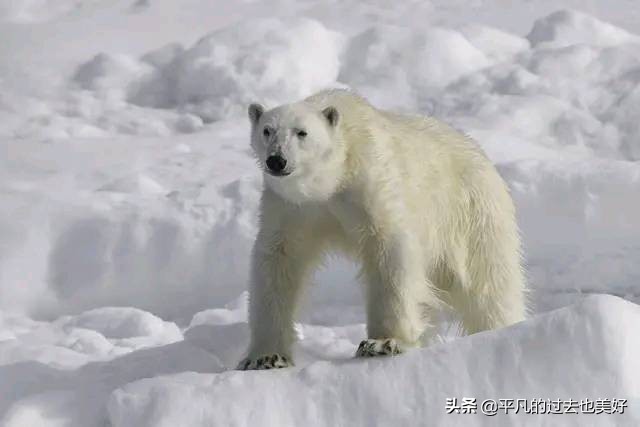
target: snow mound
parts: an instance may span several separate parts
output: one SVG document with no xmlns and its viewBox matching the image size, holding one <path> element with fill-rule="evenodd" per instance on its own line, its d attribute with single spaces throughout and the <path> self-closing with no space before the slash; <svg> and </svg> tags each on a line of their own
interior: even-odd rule
<svg viewBox="0 0 640 427">
<path fill-rule="evenodd" d="M 578 11 L 572 10 L 560 10 L 536 21 L 527 37 L 533 47 L 564 47 L 576 44 L 586 44 L 598 46 L 610 46 L 633 42 L 640 43 L 640 38 L 620 28 Z"/>
<path fill-rule="evenodd" d="M 263 19 L 256 18 L 229 25 L 208 34 L 187 49 L 180 43 L 171 43 L 140 56 L 122 52 L 102 52 L 75 63 L 70 76 L 64 75 L 63 81 L 55 83 L 65 90 L 58 92 L 50 88 L 42 94 L 17 97 L 17 101 L 4 94 L 0 100 L 0 114 L 4 113 L 0 133 L 19 138 L 59 139 L 85 137 L 107 137 L 113 134 L 160 136 L 176 133 L 191 133 L 201 130 L 206 123 L 244 114 L 247 103 L 259 100 L 273 105 L 304 97 L 320 89 L 334 85 L 339 71 L 343 37 L 340 33 L 332 31 L 316 20 L 279 18 Z"/>
<path fill-rule="evenodd" d="M 138 80 L 138 87 L 129 89 L 128 100 L 137 105 L 159 108 L 181 108 L 209 122 L 227 117 L 244 109 L 247 103 L 257 100 L 269 103 L 280 103 L 308 95 L 335 82 L 340 66 L 339 58 L 341 41 L 339 34 L 325 28 L 320 22 L 308 19 L 299 19 L 294 22 L 275 19 L 246 22 L 214 32 L 202 38 L 193 46 L 186 50 L 174 44 L 145 55 L 141 60 L 155 68 L 153 75 Z"/>
<path fill-rule="evenodd" d="M 53 322 L 36 322 L 22 316 L 0 312 L 0 365 L 32 361 L 63 368 L 74 368 L 92 361 L 108 360 L 121 355 L 144 348 L 165 345 L 183 340 L 183 335 L 175 323 L 164 321 L 150 313 L 138 309 L 122 307 L 107 307 L 88 311 L 77 315 L 62 317 Z"/>
<path fill-rule="evenodd" d="M 200 325 L 216 325 L 238 323 L 247 321 L 248 307 L 248 292 L 245 291 L 234 301 L 225 305 L 225 308 L 220 308 L 210 309 L 196 313 L 193 317 L 189 325 L 189 328 Z"/>
<path fill-rule="evenodd" d="M 63 327 L 75 327 L 88 329 L 97 331 L 109 338 L 123 339 L 147 336 L 162 335 L 172 336 L 176 340 L 183 338 L 176 324 L 171 322 L 166 322 L 152 314 L 139 309 L 126 307 L 104 307 L 87 311 L 76 316 L 65 316 L 59 319 L 57 323 Z"/>
<path fill-rule="evenodd" d="M 484 425 L 488 419 L 483 415 L 445 414 L 446 398 L 475 397 L 480 402 L 484 399 L 517 398 L 581 399 L 588 398 L 628 398 L 632 404 L 625 414 L 564 416 L 562 425 L 581 425 L 597 416 L 599 425 L 633 425 L 640 420 L 640 407 L 633 407 L 634 398 L 640 397 L 640 338 L 626 326 L 640 322 L 640 307 L 616 297 L 592 296 L 575 305 L 552 312 L 502 330 L 487 332 L 419 350 L 395 358 L 372 360 L 349 360 L 313 363 L 305 367 L 273 372 L 230 372 L 214 375 L 187 373 L 143 380 L 129 384 L 113 392 L 108 403 L 109 420 L 114 427 L 228 425 L 414 425 L 421 420 L 429 420 L 430 425 Z M 540 424 L 546 415 L 499 414 L 491 422 Z"/>
<path fill-rule="evenodd" d="M 527 39 L 490 27 L 479 25 L 467 25 L 460 30 L 466 39 L 474 46 L 485 54 L 489 58 L 497 62 L 509 60 L 519 53 L 525 52 L 530 46 Z"/>
<path fill-rule="evenodd" d="M 185 342 L 181 342 L 154 348 L 145 349 L 123 355 L 112 360 L 91 363 L 72 370 L 57 369 L 38 362 L 26 362 L 0 366 L 0 387 L 3 391 L 0 395 L 0 424 L 4 427 L 44 426 L 102 427 L 106 425 L 106 401 L 113 390 L 135 380 L 166 374 L 185 372 L 221 372 L 222 368 L 216 357 L 206 351 Z"/>
<path fill-rule="evenodd" d="M 392 90 L 396 97 L 393 106 L 397 107 L 415 104 L 415 95 L 436 87 L 443 87 L 461 76 L 487 66 L 490 62 L 483 52 L 478 49 L 459 32 L 451 29 L 435 28 L 419 32 L 393 26 L 375 26 L 365 30 L 351 38 L 344 54 L 344 63 L 338 78 L 341 82 L 366 92 L 374 101 L 383 95 L 375 89 L 381 87 L 385 91 Z"/>
<path fill-rule="evenodd" d="M 116 98 L 121 98 L 125 97 L 125 92 L 132 90 L 127 87 L 152 71 L 152 67 L 127 55 L 110 55 L 102 53 L 97 55 L 89 61 L 79 66 L 74 75 L 72 80 L 82 88 L 87 90 L 91 90 L 101 93 L 105 96 L 110 96 Z"/>
<path fill-rule="evenodd" d="M 640 110 L 640 43 L 629 43 L 606 47 L 591 43 L 583 44 L 569 44 L 565 46 L 538 46 L 520 51 L 507 62 L 499 62 L 461 78 L 441 91 L 429 94 L 424 103 L 434 114 L 464 129 L 487 147 L 487 137 L 501 141 L 500 156 L 507 154 L 506 145 L 519 140 L 530 141 L 534 150 L 545 147 L 564 154 L 572 160 L 577 158 L 602 157 L 634 161 L 640 158 L 640 149 L 637 142 L 640 124 L 632 118 Z M 539 157 L 528 150 L 530 157 Z M 563 36 L 560 40 L 571 40 Z"/>
</svg>

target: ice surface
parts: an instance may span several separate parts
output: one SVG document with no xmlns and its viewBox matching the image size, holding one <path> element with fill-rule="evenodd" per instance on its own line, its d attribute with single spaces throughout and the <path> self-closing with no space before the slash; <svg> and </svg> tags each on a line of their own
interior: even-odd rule
<svg viewBox="0 0 640 427">
<path fill-rule="evenodd" d="M 640 302 L 640 35 L 640 7 L 629 2 L 547 0 L 513 2 L 445 0 L 390 2 L 384 0 L 344 1 L 99 0 L 0 0 L 0 405 L 0 426 L 64 425 L 206 425 L 205 418 L 238 425 L 310 419 L 321 425 L 340 419 L 374 425 L 426 418 L 431 424 L 484 423 L 486 419 L 444 416 L 444 397 L 539 397 L 548 398 L 627 397 L 638 402 L 637 340 L 631 326 L 638 323 L 637 307 L 612 297 L 581 299 L 587 294 L 605 293 Z M 261 177 L 249 150 L 245 104 L 256 100 L 271 105 L 294 100 L 326 86 L 351 86 L 381 107 L 435 115 L 475 137 L 510 185 L 517 206 L 535 312 L 579 303 L 507 330 L 452 341 L 448 322 L 442 322 L 442 343 L 392 360 L 359 362 L 348 360 L 365 333 L 361 290 L 351 263 L 330 258 L 306 296 L 298 327 L 297 369 L 275 373 L 220 373 L 235 366 L 247 344 L 246 301 L 248 255 L 255 234 Z M 561 419 L 583 425 L 638 425 L 637 419 L 599 418 Z M 539 419 L 517 418 L 524 423 L 539 425 Z M 283 402 L 292 400 L 295 407 L 283 412 Z"/>
</svg>

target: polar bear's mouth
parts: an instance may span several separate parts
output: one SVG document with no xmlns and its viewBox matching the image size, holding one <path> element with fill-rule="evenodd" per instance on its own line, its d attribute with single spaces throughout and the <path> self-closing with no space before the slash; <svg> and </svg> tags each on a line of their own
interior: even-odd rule
<svg viewBox="0 0 640 427">
<path fill-rule="evenodd" d="M 277 171 L 279 172 L 273 171 L 267 168 L 267 169 L 264 170 L 270 175 L 276 177 L 283 177 L 287 176 L 291 174 L 291 171 Z"/>
</svg>

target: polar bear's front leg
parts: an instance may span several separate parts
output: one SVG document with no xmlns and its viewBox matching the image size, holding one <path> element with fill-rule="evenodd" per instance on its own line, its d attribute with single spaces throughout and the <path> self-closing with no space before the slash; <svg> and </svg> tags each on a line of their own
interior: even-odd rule
<svg viewBox="0 0 640 427">
<path fill-rule="evenodd" d="M 291 347 L 295 339 L 294 320 L 302 288 L 322 256 L 322 245 L 326 240 L 326 234 L 316 234 L 323 231 L 314 220 L 307 218 L 301 210 L 290 216 L 273 206 L 277 201 L 267 199 L 263 200 L 262 213 L 262 223 L 252 253 L 250 284 L 249 321 L 251 340 L 247 357 L 238 365 L 238 369 L 267 369 L 293 366 Z"/>
<path fill-rule="evenodd" d="M 368 339 L 361 343 L 356 353 L 357 357 L 366 357 L 382 355 L 393 355 L 401 353 L 404 349 L 418 345 L 422 336 L 429 324 L 429 314 L 440 305 L 434 286 L 427 279 L 424 259 L 419 246 L 412 236 L 399 233 L 389 238 L 377 235 L 368 241 L 363 256 L 363 274 L 366 280 L 367 314 L 367 327 Z"/>
<path fill-rule="evenodd" d="M 305 260 L 295 252 L 292 242 L 278 232 L 277 234 L 270 236 L 259 235 L 253 251 L 249 308 L 249 321 L 251 333 L 251 341 L 247 358 L 239 363 L 238 369 L 266 369 L 292 366 L 291 347 L 295 337 L 294 324 L 294 317 L 303 280 Z"/>
</svg>

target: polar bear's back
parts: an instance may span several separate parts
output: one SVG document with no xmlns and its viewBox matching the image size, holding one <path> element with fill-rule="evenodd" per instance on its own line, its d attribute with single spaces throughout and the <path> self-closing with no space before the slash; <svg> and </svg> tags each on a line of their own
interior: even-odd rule
<svg viewBox="0 0 640 427">
<path fill-rule="evenodd" d="M 410 151 L 421 150 L 425 152 L 441 149 L 445 150 L 450 149 L 455 152 L 463 151 L 475 155 L 485 156 L 475 142 L 443 122 L 432 117 L 415 114 L 406 114 L 379 109 L 368 102 L 365 98 L 350 90 L 342 89 L 329 89 L 315 94 L 307 98 L 303 102 L 313 106 L 319 110 L 332 106 L 338 110 L 341 116 L 342 125 L 347 133 L 361 131 L 362 135 L 349 134 L 350 138 L 358 139 L 362 136 L 376 136 L 383 140 L 387 136 L 400 136 L 396 138 L 391 138 L 392 142 L 400 144 Z"/>
<path fill-rule="evenodd" d="M 353 91 L 341 89 L 333 89 L 320 92 L 302 101 L 320 109 L 332 106 L 339 110 L 343 135 L 353 155 L 357 157 L 373 156 L 385 160 L 387 171 L 402 170 L 404 175 L 415 181 L 428 181 L 432 187 L 440 180 L 477 179 L 476 174 L 492 174 L 496 170 L 476 142 L 447 124 L 435 118 L 426 116 L 397 113 L 376 108 L 365 99 Z M 376 170 L 377 163 L 367 159 L 362 162 L 384 177 L 385 172 Z M 456 183 L 442 183 L 450 188 Z"/>
<path fill-rule="evenodd" d="M 320 109 L 333 106 L 339 111 L 343 137 L 349 149 L 353 164 L 351 172 L 357 181 L 366 183 L 370 199 L 393 197 L 400 197 L 406 209 L 406 219 L 425 231 L 425 237 L 432 241 L 462 240 L 461 234 L 470 231 L 460 223 L 477 224 L 495 223 L 497 228 L 514 228 L 514 208 L 506 185 L 490 161 L 475 141 L 441 121 L 431 117 L 396 113 L 375 108 L 365 99 L 353 92 L 346 90 L 330 90 L 316 94 L 304 101 Z M 517 235 L 516 229 L 504 231 L 506 235 Z M 398 211 L 396 218 L 402 217 Z M 513 246 L 518 246 L 514 239 Z"/>
</svg>

